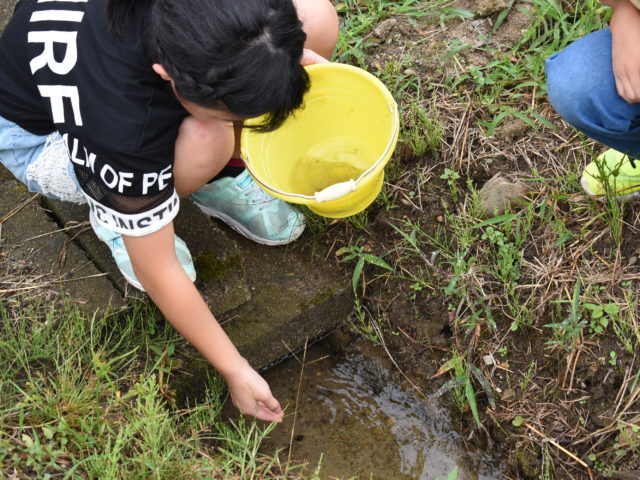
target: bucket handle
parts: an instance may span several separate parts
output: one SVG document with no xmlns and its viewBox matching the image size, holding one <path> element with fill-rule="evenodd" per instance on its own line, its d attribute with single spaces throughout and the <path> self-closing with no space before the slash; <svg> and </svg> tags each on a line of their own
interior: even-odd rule
<svg viewBox="0 0 640 480">
<path fill-rule="evenodd" d="M 349 193 L 355 191 L 357 187 L 356 182 L 352 179 L 348 180 L 348 181 L 335 184 L 329 186 L 319 192 L 315 192 L 314 196 L 316 203 L 321 203 L 329 201 L 336 200 L 343 197 Z"/>
<path fill-rule="evenodd" d="M 397 103 L 392 99 L 388 106 L 392 114 L 394 122 L 391 138 L 385 150 L 375 163 L 359 176 L 357 180 L 350 179 L 349 181 L 339 183 L 331 185 L 313 195 L 308 195 L 286 192 L 280 190 L 266 184 L 255 175 L 250 166 L 251 162 L 249 157 L 246 158 L 245 166 L 255 181 L 268 191 L 272 191 L 284 196 L 294 197 L 309 200 L 314 200 L 318 203 L 329 201 L 336 200 L 356 190 L 358 184 L 378 166 L 387 155 L 392 147 L 398 131 L 399 118 L 397 111 Z"/>
</svg>

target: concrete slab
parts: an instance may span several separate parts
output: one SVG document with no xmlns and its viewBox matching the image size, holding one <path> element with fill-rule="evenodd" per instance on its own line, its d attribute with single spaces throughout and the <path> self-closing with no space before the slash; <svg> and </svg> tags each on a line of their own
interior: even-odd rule
<svg viewBox="0 0 640 480">
<path fill-rule="evenodd" d="M 17 0 L 0 0 L 0 32 L 4 29 L 13 12 Z"/>
<path fill-rule="evenodd" d="M 254 366 L 265 367 L 275 360 L 281 359 L 304 346 L 306 340 L 311 342 L 344 322 L 353 308 L 352 289 L 348 280 L 335 265 L 314 254 L 311 248 L 304 248 L 304 240 L 300 240 L 292 245 L 283 247 L 267 247 L 256 244 L 236 234 L 234 238 L 244 253 L 248 280 L 252 293 L 251 301 L 222 316 L 220 321 L 241 352 Z"/>
<path fill-rule="evenodd" d="M 263 369 L 303 348 L 306 342 L 311 342 L 339 326 L 347 319 L 353 308 L 352 291 L 349 280 L 335 265 L 314 254 L 311 248 L 305 246 L 304 238 L 289 246 L 279 247 L 262 246 L 248 240 L 223 226 L 225 233 L 236 242 L 244 259 L 247 281 L 251 291 L 251 300 L 217 318 L 243 355 L 256 369 Z M 186 360 L 181 374 L 175 371 L 171 380 L 178 404 L 182 405 L 201 398 L 205 391 L 207 374 L 210 368 L 202 358 L 196 356 L 194 360 Z"/>
<path fill-rule="evenodd" d="M 124 309 L 126 304 L 121 294 L 75 243 L 59 227 L 48 215 L 41 205 L 39 197 L 27 192 L 23 185 L 13 180 L 0 182 L 0 219 L 1 231 L 0 238 L 3 264 L 7 275 L 13 279 L 10 285 L 2 286 L 7 290 L 6 295 L 17 292 L 22 292 L 42 298 L 64 300 L 78 305 L 81 311 L 91 315 L 96 311 L 101 312 Z M 22 277 L 20 271 L 13 274 L 9 265 L 19 265 L 29 273 L 24 276 L 24 283 L 14 283 Z M 16 213 L 10 216 L 18 206 L 24 206 Z"/>
<path fill-rule="evenodd" d="M 195 284 L 215 316 L 219 316 L 250 301 L 252 295 L 246 279 L 245 258 L 237 243 L 230 239 L 209 217 L 204 214 L 189 200 L 181 200 L 180 211 L 174 222 L 176 234 L 182 238 L 188 246 L 192 255 L 197 276 Z"/>
<path fill-rule="evenodd" d="M 186 242 L 194 259 L 197 275 L 196 285 L 214 314 L 218 316 L 247 302 L 252 296 L 244 277 L 244 260 L 236 244 L 226 236 L 192 202 L 183 200 L 175 224 L 176 233 Z M 94 261 L 101 271 L 108 273 L 110 278 L 125 295 L 138 295 L 138 291 L 131 287 L 121 275 L 107 246 L 96 237 L 91 229 L 79 234 L 77 238 L 90 258 Z M 88 222 L 88 206 L 45 199 L 47 205 L 55 214 L 63 225 L 73 222 Z"/>
<path fill-rule="evenodd" d="M 183 200 L 175 223 L 176 233 L 187 243 L 194 259 L 197 275 L 196 284 L 211 309 L 239 349 L 253 365 L 262 368 L 286 356 L 303 345 L 306 339 L 313 340 L 340 324 L 349 314 L 353 306 L 350 284 L 337 268 L 321 258 L 314 257 L 309 249 L 301 248 L 303 241 L 282 247 L 267 247 L 248 240 L 202 213 L 189 199 Z M 107 272 L 120 288 L 127 293 L 126 281 L 121 277 L 108 249 L 90 230 L 77 235 L 77 239 L 102 271 Z M 47 200 L 47 204 L 64 225 L 72 221 L 87 221 L 87 207 Z"/>
<path fill-rule="evenodd" d="M 265 247 L 248 241 L 226 227 L 222 227 L 203 214 L 188 201 L 184 201 L 175 224 L 177 233 L 186 241 L 194 257 L 198 276 L 197 285 L 209 305 L 240 350 L 256 368 L 263 368 L 302 347 L 307 339 L 311 340 L 334 328 L 346 319 L 353 305 L 349 282 L 332 264 L 312 255 L 300 241 L 292 246 L 280 247 Z M 132 290 L 121 277 L 106 246 L 99 241 L 92 232 L 87 230 L 76 237 L 78 242 L 100 271 L 107 272 L 115 285 L 128 295 Z M 185 368 L 190 374 L 175 378 L 176 386 L 185 396 L 194 389 L 202 391 L 204 372 L 208 367 L 203 360 L 194 362 Z M 86 207 L 47 201 L 46 205 L 58 218 L 62 225 L 70 221 L 85 222 L 88 216 Z M 33 223 L 25 226 L 23 234 L 33 236 L 33 232 L 51 232 L 52 221 L 39 215 L 40 220 L 33 219 Z M 17 0 L 0 0 L 0 31 L 5 26 Z M 49 258 L 40 260 L 46 269 L 49 261 L 57 256 L 50 253 Z M 57 234 L 59 250 L 65 244 Z M 0 183 L 6 177 L 0 169 Z M 15 201 L 2 199 L 6 205 Z"/>
</svg>

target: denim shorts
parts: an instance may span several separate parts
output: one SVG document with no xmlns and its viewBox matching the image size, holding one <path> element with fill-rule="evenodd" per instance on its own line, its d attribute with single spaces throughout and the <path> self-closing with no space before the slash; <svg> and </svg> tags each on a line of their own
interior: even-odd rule
<svg viewBox="0 0 640 480">
<path fill-rule="evenodd" d="M 591 33 L 580 38 L 546 60 L 548 97 L 557 112 L 569 123 L 590 137 L 614 149 L 636 158 L 640 158 L 640 103 L 629 103 L 620 96 L 617 89 L 612 60 L 612 37 L 609 29 L 605 28 Z"/>
<path fill-rule="evenodd" d="M 32 192 L 39 193 L 51 198 L 79 203 L 84 203 L 84 198 L 73 169 L 65 143 L 59 133 L 55 132 L 49 135 L 35 135 L 23 129 L 16 124 L 0 116 L 0 163 L 6 167 L 10 172 Z"/>
</svg>

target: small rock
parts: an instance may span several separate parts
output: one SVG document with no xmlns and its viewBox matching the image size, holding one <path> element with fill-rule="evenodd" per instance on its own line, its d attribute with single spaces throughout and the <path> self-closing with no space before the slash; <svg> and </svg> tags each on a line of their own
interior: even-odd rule
<svg viewBox="0 0 640 480">
<path fill-rule="evenodd" d="M 514 390 L 513 390 L 509 388 L 505 389 L 501 397 L 502 400 L 506 401 L 510 401 L 514 399 L 515 399 L 515 394 Z"/>
<path fill-rule="evenodd" d="M 436 218 L 437 222 L 442 223 L 444 222 L 444 217 L 442 215 L 438 215 Z"/>
<path fill-rule="evenodd" d="M 631 256 L 628 263 L 630 267 L 631 266 L 635 265 L 638 261 L 638 256 L 632 256 L 632 258 Z"/>
<path fill-rule="evenodd" d="M 530 127 L 525 122 L 517 118 L 506 120 L 496 130 L 496 136 L 507 144 L 513 144 L 517 140 L 526 134 Z"/>
<path fill-rule="evenodd" d="M 373 30 L 373 34 L 383 42 L 387 39 L 390 33 L 397 23 L 397 19 L 390 18 L 379 23 Z"/>
<path fill-rule="evenodd" d="M 495 364 L 493 363 L 495 363 L 492 355 L 488 354 L 489 355 L 485 355 L 482 357 L 485 364 L 485 365 L 490 366 Z"/>
<path fill-rule="evenodd" d="M 479 193 L 479 201 L 478 210 L 481 218 L 488 218 L 504 214 L 508 206 L 512 208 L 516 207 L 520 203 L 524 203 L 524 199 L 529 190 L 526 186 L 518 182 L 512 182 L 498 174 L 488 181 L 482 188 Z"/>
<path fill-rule="evenodd" d="M 476 10 L 475 12 L 478 17 L 486 17 L 501 11 L 509 6 L 509 0 L 478 0 Z"/>
</svg>

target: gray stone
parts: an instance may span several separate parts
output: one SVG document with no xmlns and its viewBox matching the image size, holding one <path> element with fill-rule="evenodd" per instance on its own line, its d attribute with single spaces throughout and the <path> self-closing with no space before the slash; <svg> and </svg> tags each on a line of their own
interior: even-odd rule
<svg viewBox="0 0 640 480">
<path fill-rule="evenodd" d="M 91 315 L 97 311 L 101 312 L 119 310 L 126 306 L 121 294 L 75 243 L 70 238 L 49 216 L 40 204 L 41 197 L 28 192 L 21 184 L 13 180 L 6 180 L 0 184 L 0 214 L 3 261 L 6 270 L 11 274 L 11 265 L 20 265 L 29 270 L 29 281 L 14 288 L 24 288 L 24 293 L 51 300 L 68 301 L 79 306 L 80 310 Z M 24 206 L 17 213 L 10 215 L 18 206 Z M 72 231 L 81 230 L 82 226 Z"/>
<path fill-rule="evenodd" d="M 13 12 L 17 0 L 0 0 L 0 32 L 4 29 Z"/>
<path fill-rule="evenodd" d="M 250 241 L 202 213 L 189 199 L 182 200 L 179 213 L 174 221 L 176 232 L 188 245 L 193 257 L 197 273 L 196 285 L 211 309 L 234 343 L 255 368 L 263 368 L 302 347 L 307 340 L 311 341 L 335 328 L 347 318 L 353 306 L 353 300 L 348 280 L 335 266 L 319 257 L 314 257 L 309 249 L 304 248 L 304 239 L 299 240 L 292 245 L 280 247 L 263 246 Z M 107 247 L 89 230 L 78 235 L 77 239 L 102 271 L 106 271 L 121 289 L 126 290 L 126 282 L 119 274 Z M 197 356 L 183 369 L 191 374 L 175 380 L 181 390 L 199 392 L 208 367 L 204 359 Z M 87 220 L 87 207 L 47 200 L 47 204 L 63 223 Z"/>
<path fill-rule="evenodd" d="M 492 15 L 501 11 L 504 9 L 509 7 L 510 1 L 508 0 L 478 0 L 475 12 L 477 16 L 482 17 L 486 17 Z"/>
<path fill-rule="evenodd" d="M 192 254 L 197 271 L 196 284 L 213 313 L 217 316 L 248 301 L 251 295 L 244 278 L 243 260 L 237 246 L 216 227 L 214 223 L 188 200 L 183 200 L 175 224 L 176 233 L 186 242 Z M 96 237 L 90 228 L 78 235 L 77 239 L 88 254 L 103 272 L 107 272 L 112 281 L 127 295 L 137 295 L 137 291 L 129 285 L 119 272 L 108 247 Z M 70 222 L 88 222 L 88 206 L 46 199 L 47 204 L 64 225 Z"/>
<path fill-rule="evenodd" d="M 524 199 L 529 190 L 526 186 L 519 182 L 513 182 L 498 174 L 489 180 L 482 188 L 479 193 L 479 216 L 482 218 L 488 218 L 505 213 L 507 207 L 515 208 L 524 203 Z"/>
<path fill-rule="evenodd" d="M 382 42 L 386 41 L 389 35 L 397 23 L 396 19 L 391 18 L 383 21 L 376 25 L 373 30 L 373 34 Z"/>
</svg>

